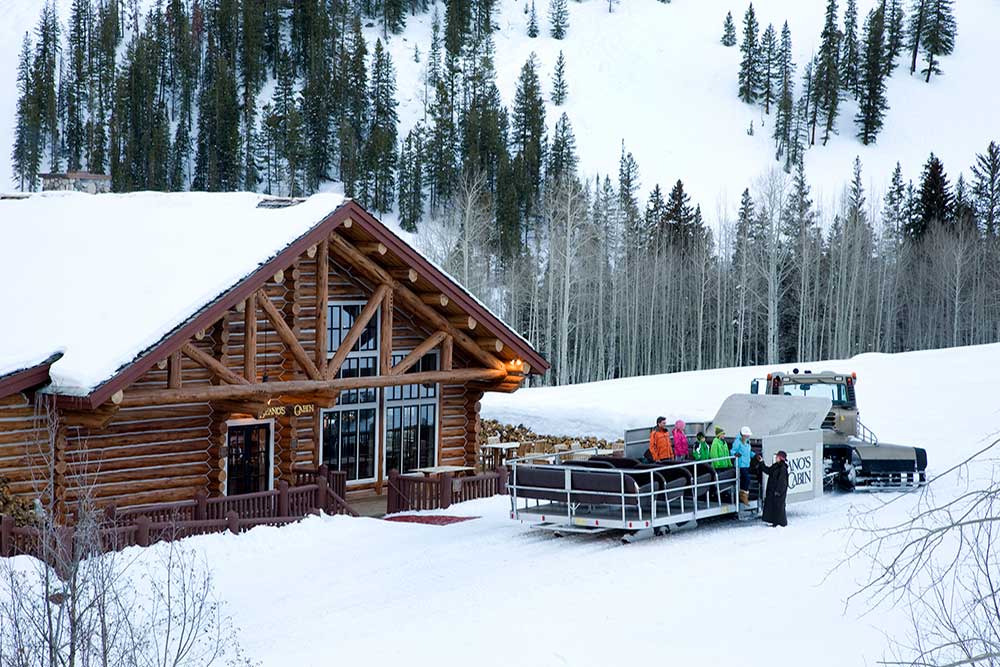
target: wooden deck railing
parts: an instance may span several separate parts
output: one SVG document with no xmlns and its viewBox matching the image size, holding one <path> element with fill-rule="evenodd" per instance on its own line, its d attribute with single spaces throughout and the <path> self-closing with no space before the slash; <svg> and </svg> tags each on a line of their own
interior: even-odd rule
<svg viewBox="0 0 1000 667">
<path fill-rule="evenodd" d="M 489 471 L 468 477 L 454 477 L 447 473 L 434 478 L 411 475 L 402 475 L 396 470 L 391 470 L 389 474 L 387 497 L 387 514 L 405 511 L 414 511 L 436 509 L 447 509 L 452 504 L 506 493 L 507 469 L 500 467 L 493 471 Z"/>
<path fill-rule="evenodd" d="M 283 479 L 274 490 L 237 496 L 209 498 L 205 492 L 200 492 L 194 500 L 126 508 L 118 510 L 112 506 L 106 507 L 104 520 L 98 529 L 100 548 L 105 551 L 112 551 L 135 545 L 147 546 L 156 542 L 227 531 L 238 533 L 260 525 L 282 526 L 314 513 L 358 515 L 345 500 L 342 491 L 346 490 L 346 475 L 338 471 L 330 471 L 321 466 L 305 476 L 297 472 L 295 480 L 310 482 L 292 487 Z M 47 539 L 63 550 L 75 548 L 76 530 L 72 525 L 58 527 L 53 531 L 46 532 L 34 527 L 16 527 L 12 517 L 3 515 L 0 519 L 0 558 L 26 554 L 52 561 L 53 546 L 42 542 Z"/>
</svg>

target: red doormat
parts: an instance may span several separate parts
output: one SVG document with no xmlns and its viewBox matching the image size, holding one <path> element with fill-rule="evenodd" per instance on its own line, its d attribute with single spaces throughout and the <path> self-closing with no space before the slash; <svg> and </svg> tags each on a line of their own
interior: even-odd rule
<svg viewBox="0 0 1000 667">
<path fill-rule="evenodd" d="M 474 516 L 472 517 L 446 516 L 442 515 L 395 515 L 397 516 L 384 517 L 386 521 L 423 524 L 440 526 L 452 524 L 479 518 Z"/>
</svg>

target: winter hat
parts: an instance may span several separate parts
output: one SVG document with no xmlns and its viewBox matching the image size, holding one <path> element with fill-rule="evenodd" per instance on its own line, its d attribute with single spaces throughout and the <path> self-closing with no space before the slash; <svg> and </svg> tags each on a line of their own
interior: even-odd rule
<svg viewBox="0 0 1000 667">
<path fill-rule="evenodd" d="M 723 435 L 725 432 L 724 428 L 720 426 L 716 425 L 715 428 L 715 432 L 716 436 Z"/>
<path fill-rule="evenodd" d="M 779 450 L 775 455 L 783 460 L 787 460 L 787 453 L 783 450 Z"/>
<path fill-rule="evenodd" d="M 740 430 L 741 437 L 742 436 L 746 437 L 750 437 L 752 436 L 752 432 L 749 426 L 743 426 Z"/>
<path fill-rule="evenodd" d="M 676 429 L 683 430 L 685 426 L 685 422 L 682 420 L 677 420 L 674 425 Z"/>
<path fill-rule="evenodd" d="M 705 438 L 705 435 L 703 431 L 698 431 L 696 435 L 696 439 L 701 439 Z"/>
</svg>

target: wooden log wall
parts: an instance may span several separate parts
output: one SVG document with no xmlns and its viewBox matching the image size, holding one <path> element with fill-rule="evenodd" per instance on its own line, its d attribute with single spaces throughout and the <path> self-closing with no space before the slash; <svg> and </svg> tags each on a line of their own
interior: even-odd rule
<svg viewBox="0 0 1000 667">
<path fill-rule="evenodd" d="M 46 466 L 42 452 L 48 437 L 45 422 L 36 418 L 33 402 L 25 395 L 20 393 L 0 399 L 0 475 L 9 481 L 11 492 L 20 495 L 36 495 L 41 492 L 45 481 L 33 479 L 36 473 L 34 466 Z"/>
</svg>

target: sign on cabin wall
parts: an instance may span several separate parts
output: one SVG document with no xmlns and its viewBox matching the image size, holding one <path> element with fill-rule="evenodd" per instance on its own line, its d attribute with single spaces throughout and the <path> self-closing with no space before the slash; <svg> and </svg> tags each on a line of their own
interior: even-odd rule
<svg viewBox="0 0 1000 667">
<path fill-rule="evenodd" d="M 806 450 L 802 451 L 788 452 L 787 460 L 788 466 L 788 494 L 807 493 L 812 493 L 814 485 L 813 451 Z"/>
<path fill-rule="evenodd" d="M 315 404 L 297 404 L 289 405 L 277 404 L 275 405 L 267 405 L 257 416 L 258 419 L 265 419 L 289 415 L 300 416 L 307 415 L 311 415 L 315 413 Z"/>
</svg>

